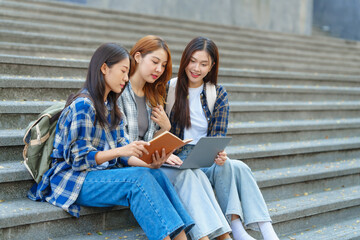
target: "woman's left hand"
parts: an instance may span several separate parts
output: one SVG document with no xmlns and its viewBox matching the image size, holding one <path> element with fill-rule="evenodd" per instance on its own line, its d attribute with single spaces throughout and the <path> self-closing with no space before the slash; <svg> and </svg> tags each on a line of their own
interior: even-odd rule
<svg viewBox="0 0 360 240">
<path fill-rule="evenodd" d="M 220 152 L 219 152 L 216 157 L 215 159 L 215 163 L 220 166 L 224 165 L 226 160 L 227 160 L 227 155 L 225 151 L 224 150 Z"/>
<path fill-rule="evenodd" d="M 158 105 L 157 107 L 153 107 L 152 111 L 152 115 L 151 118 L 155 123 L 159 125 L 161 129 L 165 131 L 169 131 L 171 127 L 171 124 L 163 107 L 164 106 Z"/>
<path fill-rule="evenodd" d="M 153 161 L 150 165 L 149 163 L 149 168 L 154 168 L 152 169 L 159 168 L 160 168 L 173 153 L 173 151 L 168 154 L 167 155 L 164 148 L 163 147 L 161 157 L 158 151 L 154 151 L 156 152 L 152 155 L 152 159 Z"/>
</svg>

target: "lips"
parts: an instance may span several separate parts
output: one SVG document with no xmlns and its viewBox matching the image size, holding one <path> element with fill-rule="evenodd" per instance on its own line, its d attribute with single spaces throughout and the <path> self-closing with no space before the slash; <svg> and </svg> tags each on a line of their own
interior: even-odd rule
<svg viewBox="0 0 360 240">
<path fill-rule="evenodd" d="M 200 76 L 200 74 L 195 74 L 191 72 L 191 76 L 194 78 L 196 78 Z"/>
<path fill-rule="evenodd" d="M 151 75 L 153 79 L 157 79 L 159 77 L 156 75 L 151 74 Z"/>
</svg>

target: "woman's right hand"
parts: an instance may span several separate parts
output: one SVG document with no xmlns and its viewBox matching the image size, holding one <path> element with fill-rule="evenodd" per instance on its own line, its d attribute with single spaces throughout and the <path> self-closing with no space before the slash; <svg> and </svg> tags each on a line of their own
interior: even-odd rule
<svg viewBox="0 0 360 240">
<path fill-rule="evenodd" d="M 128 157 L 133 156 L 140 158 L 144 154 L 149 154 L 149 153 L 145 147 L 151 145 L 147 142 L 143 141 L 135 141 L 128 144 L 127 145 L 117 148 L 120 150 L 119 155 L 120 156 Z"/>
</svg>

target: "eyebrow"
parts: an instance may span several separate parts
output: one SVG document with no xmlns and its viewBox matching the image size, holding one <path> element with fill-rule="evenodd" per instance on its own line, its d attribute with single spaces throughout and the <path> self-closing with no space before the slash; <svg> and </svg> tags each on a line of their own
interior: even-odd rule
<svg viewBox="0 0 360 240">
<path fill-rule="evenodd" d="M 121 66 L 124 67 L 127 69 L 129 69 L 129 67 L 125 65 Z"/>
<path fill-rule="evenodd" d="M 152 56 L 152 58 L 156 58 L 157 60 L 161 61 L 161 59 L 155 56 Z M 164 63 L 167 63 L 167 61 L 164 61 Z"/>
<path fill-rule="evenodd" d="M 203 60 L 205 61 L 201 61 L 201 63 L 205 63 L 203 62 L 209 63 L 209 60 Z M 191 59 L 198 60 L 197 58 L 193 57 L 191 57 Z"/>
</svg>

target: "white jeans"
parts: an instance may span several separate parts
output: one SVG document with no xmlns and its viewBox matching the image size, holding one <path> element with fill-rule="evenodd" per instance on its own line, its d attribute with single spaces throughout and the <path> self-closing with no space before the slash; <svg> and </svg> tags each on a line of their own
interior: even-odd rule
<svg viewBox="0 0 360 240">
<path fill-rule="evenodd" d="M 163 167 L 161 169 L 173 184 L 178 195 L 189 215 L 192 217 L 195 222 L 195 226 L 190 230 L 189 235 L 193 240 L 197 240 L 207 235 L 211 239 L 231 231 L 231 229 L 216 199 L 214 192 L 208 178 L 202 170 L 198 169 L 188 169 L 182 170 Z"/>
<path fill-rule="evenodd" d="M 244 222 L 245 226 L 254 230 L 259 230 L 257 222 L 266 222 L 271 220 L 266 204 L 250 168 L 246 164 L 239 160 L 232 160 L 228 158 L 224 165 L 220 166 L 214 163 L 211 167 L 202 169 L 209 179 L 216 193 L 218 201 L 223 212 L 229 220 L 232 214 L 239 215 Z"/>
</svg>

